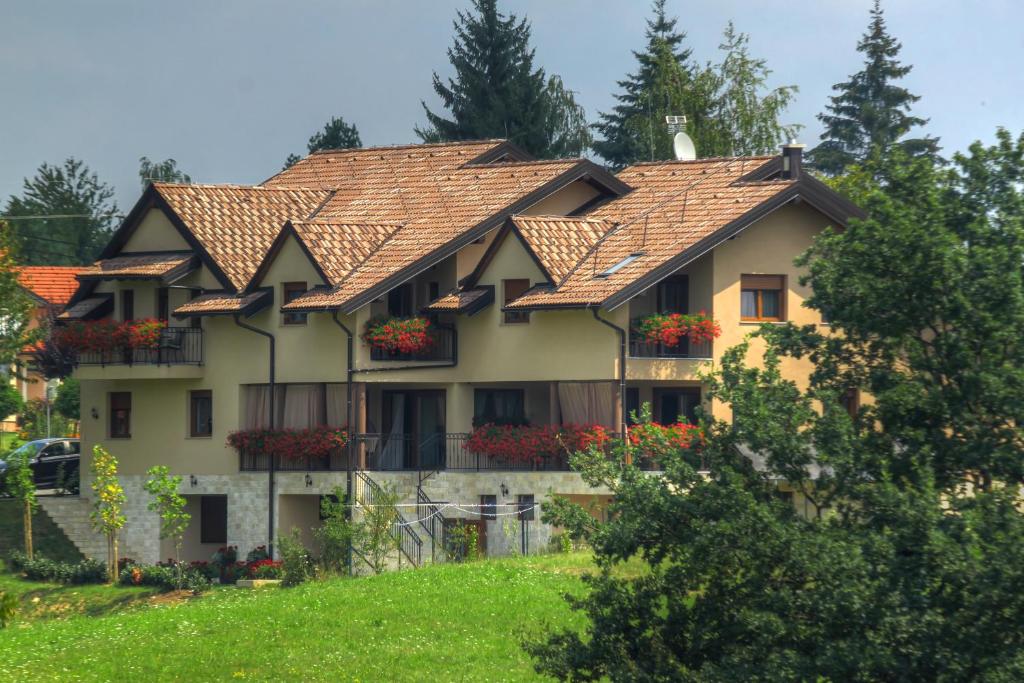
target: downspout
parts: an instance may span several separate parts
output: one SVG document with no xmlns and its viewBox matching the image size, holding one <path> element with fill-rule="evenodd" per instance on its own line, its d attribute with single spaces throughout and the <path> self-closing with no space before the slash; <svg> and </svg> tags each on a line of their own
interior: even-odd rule
<svg viewBox="0 0 1024 683">
<path fill-rule="evenodd" d="M 353 490 L 353 453 L 355 441 L 354 437 L 353 390 L 352 384 L 354 375 L 353 363 L 354 357 L 353 335 L 350 329 L 339 320 L 337 310 L 332 310 L 331 315 L 333 321 L 345 334 L 347 338 L 346 389 L 346 418 L 348 434 L 346 446 L 346 516 L 350 521 L 352 516 Z M 350 543 L 346 559 L 350 575 L 352 570 L 352 549 Z"/>
<path fill-rule="evenodd" d="M 619 397 L 621 421 L 619 427 L 626 449 L 626 461 L 628 465 L 633 460 L 628 450 L 628 417 L 626 413 L 626 369 L 627 347 L 627 334 L 626 330 L 611 322 L 599 316 L 598 307 L 590 308 L 595 320 L 615 330 L 619 338 Z"/>
<path fill-rule="evenodd" d="M 275 338 L 273 334 L 242 322 L 237 314 L 232 317 L 236 325 L 240 327 L 265 337 L 269 339 L 269 391 L 270 429 L 274 430 L 276 417 L 275 404 L 276 387 L 275 348 Z M 268 548 L 270 556 L 274 557 L 274 524 L 275 502 L 275 471 L 274 454 L 270 454 L 268 469 Z"/>
</svg>

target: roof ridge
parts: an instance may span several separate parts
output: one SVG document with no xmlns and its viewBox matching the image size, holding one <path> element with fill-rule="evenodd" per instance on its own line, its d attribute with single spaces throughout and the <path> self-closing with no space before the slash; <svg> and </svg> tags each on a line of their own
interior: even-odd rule
<svg viewBox="0 0 1024 683">
<path fill-rule="evenodd" d="M 769 160 L 774 158 L 778 155 L 737 155 L 731 156 L 708 157 L 690 160 L 672 160 L 650 161 L 643 161 L 635 162 L 625 167 L 616 174 L 617 175 L 630 168 L 641 166 L 678 165 L 710 163 L 726 161 L 749 160 Z"/>
<path fill-rule="evenodd" d="M 249 190 L 272 191 L 288 191 L 311 192 L 323 193 L 330 191 L 320 188 L 296 186 L 266 186 L 261 184 L 251 185 L 247 185 L 232 183 L 176 183 L 159 181 L 151 184 L 158 189 L 162 187 L 188 189 L 188 188 L 211 189 L 234 189 Z"/>
<path fill-rule="evenodd" d="M 388 145 L 378 145 L 359 147 L 337 148 L 317 150 L 308 154 L 306 158 L 319 155 L 343 152 L 371 152 L 377 150 L 395 150 L 415 148 L 435 148 L 445 146 L 467 146 L 491 143 L 502 143 L 508 140 L 501 138 L 486 138 L 474 140 L 465 140 L 429 143 L 403 143 Z"/>
<path fill-rule="evenodd" d="M 531 165 L 549 165 L 563 163 L 576 163 L 590 161 L 584 157 L 568 157 L 564 158 L 525 160 L 496 161 L 481 163 L 468 163 L 456 170 L 465 170 L 478 168 L 507 167 L 511 167 Z"/>
<path fill-rule="evenodd" d="M 602 222 L 609 223 L 615 222 L 607 218 L 599 218 L 588 215 L 582 215 L 578 216 L 554 214 L 514 214 L 509 217 L 515 220 L 521 219 L 526 220 L 553 220 L 578 222 L 582 221 L 598 223 Z"/>
</svg>

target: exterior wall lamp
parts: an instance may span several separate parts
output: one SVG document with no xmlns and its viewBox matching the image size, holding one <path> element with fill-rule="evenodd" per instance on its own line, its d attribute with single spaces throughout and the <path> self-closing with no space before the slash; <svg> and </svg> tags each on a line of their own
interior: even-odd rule
<svg viewBox="0 0 1024 683">
<path fill-rule="evenodd" d="M 98 419 L 99 417 L 99 413 L 97 408 L 96 407 L 92 407 L 90 413 L 93 419 Z"/>
<path fill-rule="evenodd" d="M 198 481 L 196 476 L 194 475 L 190 475 L 189 478 L 190 483 L 190 487 L 194 488 L 198 485 Z"/>
<path fill-rule="evenodd" d="M 313 485 L 313 480 L 311 474 L 307 473 L 306 472 L 305 479 L 305 486 L 308 487 L 312 487 Z"/>
<path fill-rule="evenodd" d="M 502 496 L 503 497 L 507 497 L 509 493 L 509 490 L 507 486 L 503 481 L 500 485 L 500 489 Z"/>
</svg>

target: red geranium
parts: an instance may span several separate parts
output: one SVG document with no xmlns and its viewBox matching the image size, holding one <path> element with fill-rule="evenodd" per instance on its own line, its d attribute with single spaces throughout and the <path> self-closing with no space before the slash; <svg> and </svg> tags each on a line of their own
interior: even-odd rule
<svg viewBox="0 0 1024 683">
<path fill-rule="evenodd" d="M 691 342 L 695 343 L 708 342 L 721 335 L 720 325 L 703 311 L 697 314 L 682 314 L 678 313 L 660 314 L 653 314 L 639 319 L 636 323 L 634 329 L 639 334 L 649 343 L 660 343 L 670 347 L 677 346 L 683 337 L 688 337 Z"/>
<path fill-rule="evenodd" d="M 679 423 L 668 425 L 663 425 L 653 422 L 648 422 L 635 425 L 629 428 L 628 439 L 630 446 L 638 456 L 657 460 L 681 451 L 698 450 L 703 443 L 703 433 L 699 427 L 686 423 Z"/>
<path fill-rule="evenodd" d="M 396 318 L 392 317 L 377 317 L 369 320 L 362 336 L 363 341 L 372 348 L 376 348 L 391 353 L 417 353 L 426 350 L 433 344 L 433 340 L 429 334 L 430 321 L 422 317 Z"/>
<path fill-rule="evenodd" d="M 512 462 L 539 463 L 545 459 L 586 449 L 592 444 L 602 448 L 610 439 L 607 429 L 599 425 L 544 425 L 540 426 L 522 425 L 499 425 L 488 423 L 475 428 L 466 442 L 466 450 L 475 453 L 484 454 Z"/>
<path fill-rule="evenodd" d="M 54 343 L 60 348 L 80 353 L 110 353 L 118 350 L 153 349 L 158 346 L 162 332 L 167 326 L 166 322 L 153 319 L 136 320 L 121 322 L 108 319 L 90 321 L 77 321 L 55 327 L 51 333 Z"/>
<path fill-rule="evenodd" d="M 331 450 L 344 447 L 349 439 L 346 430 L 341 428 L 324 426 L 305 429 L 295 429 L 281 428 L 275 429 L 259 428 L 235 431 L 228 435 L 227 443 L 238 451 L 258 455 L 276 455 L 285 459 L 298 460 L 308 456 L 317 457 L 326 456 Z"/>
</svg>

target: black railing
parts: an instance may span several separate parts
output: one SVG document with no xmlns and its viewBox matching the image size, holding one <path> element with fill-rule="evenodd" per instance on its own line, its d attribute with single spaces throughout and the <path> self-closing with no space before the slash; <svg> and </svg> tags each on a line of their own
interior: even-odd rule
<svg viewBox="0 0 1024 683">
<path fill-rule="evenodd" d="M 162 330 L 156 346 L 152 348 L 123 348 L 102 352 L 82 352 L 77 355 L 76 364 L 84 365 L 202 365 L 204 357 L 203 330 L 198 328 L 182 327 L 169 327 Z"/>
<path fill-rule="evenodd" d="M 697 359 L 712 359 L 712 343 L 708 341 L 694 342 L 684 337 L 676 346 L 669 346 L 659 343 L 647 342 L 644 337 L 633 334 L 630 339 L 629 348 L 629 355 L 633 358 Z"/>
<path fill-rule="evenodd" d="M 443 538 L 446 519 L 440 506 L 429 498 L 419 487 L 417 493 L 417 518 L 431 540 L 431 559 L 436 562 L 438 558 L 438 550 L 442 550 L 443 557 Z"/>
<path fill-rule="evenodd" d="M 307 455 L 296 458 L 287 458 L 280 456 L 275 456 L 274 464 L 277 471 L 346 471 L 346 464 L 347 451 L 345 447 L 331 450 L 327 456 L 315 456 Z M 270 458 L 269 454 L 244 451 L 240 454 L 240 471 L 267 471 L 269 466 Z"/>
<path fill-rule="evenodd" d="M 401 554 L 405 556 L 411 564 L 417 567 L 422 563 L 422 540 L 402 514 L 396 509 L 394 513 L 396 517 L 391 529 L 391 535 Z M 383 490 L 378 483 L 363 472 L 356 472 L 359 487 L 358 498 L 362 505 L 374 505 L 379 500 Z"/>
<path fill-rule="evenodd" d="M 424 350 L 411 353 L 393 353 L 374 347 L 370 348 L 370 358 L 374 361 L 402 361 L 433 362 L 455 362 L 457 355 L 457 333 L 453 327 L 436 325 L 429 328 L 428 335 L 431 342 Z"/>
</svg>

